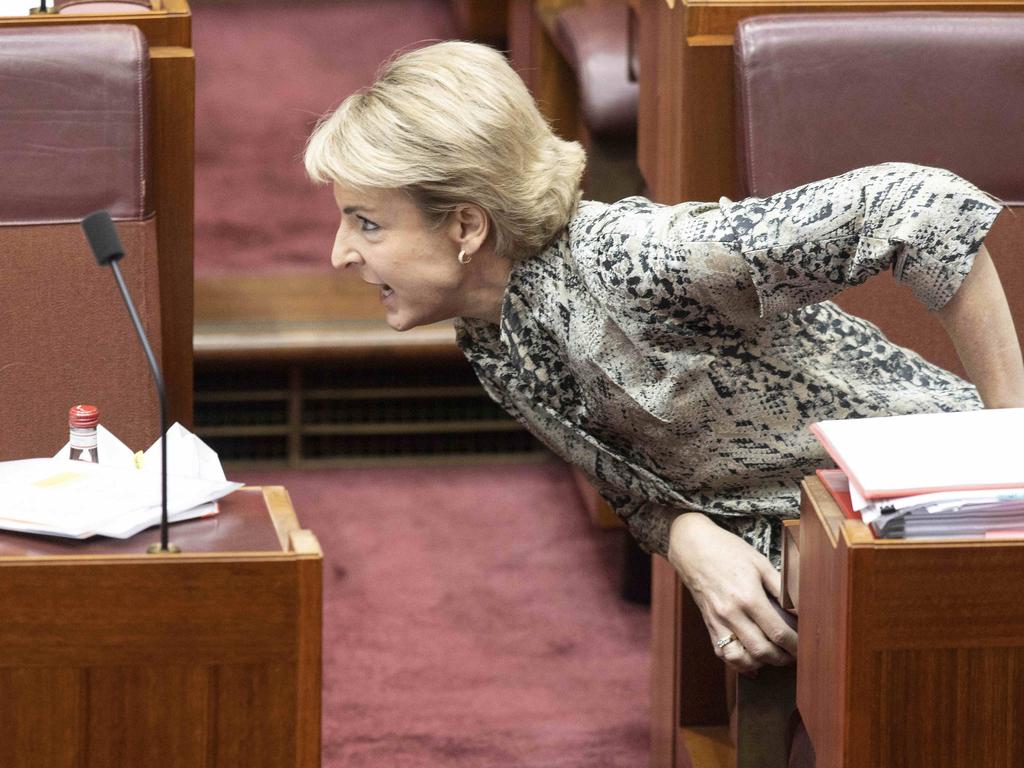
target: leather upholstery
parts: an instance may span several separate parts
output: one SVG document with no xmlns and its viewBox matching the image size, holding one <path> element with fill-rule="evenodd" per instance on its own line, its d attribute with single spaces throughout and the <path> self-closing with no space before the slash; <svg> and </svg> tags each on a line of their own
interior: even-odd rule
<svg viewBox="0 0 1024 768">
<path fill-rule="evenodd" d="M 592 137 L 597 138 L 613 137 L 628 138 L 636 135 L 638 85 L 629 78 L 628 5 L 623 2 L 573 6 L 563 10 L 557 17 L 554 41 L 576 75 L 583 118 Z"/>
<path fill-rule="evenodd" d="M 145 179 L 147 175 L 149 132 L 149 58 L 145 39 L 136 27 L 125 25 L 90 25 L 3 30 L 0 34 L 0 187 L 0 225 L 76 222 L 89 212 L 106 207 L 115 219 L 142 219 L 146 214 Z"/>
<path fill-rule="evenodd" d="M 734 45 L 737 86 L 737 132 L 741 178 L 749 195 L 763 196 L 854 168 L 885 161 L 905 161 L 951 169 L 1012 206 L 1024 203 L 1024 14 L 898 12 L 894 13 L 764 16 L 744 20 L 738 27 Z M 837 301 L 844 309 L 876 323 L 894 342 L 911 348 L 937 364 L 964 376 L 963 368 L 948 337 L 936 317 L 917 304 L 906 287 L 882 276 L 841 293 Z M 1001 278 L 1020 334 L 1024 328 L 1024 263 L 1017 256 L 1024 233 L 1024 215 L 1008 209 L 1001 214 L 986 241 Z"/>
<path fill-rule="evenodd" d="M 151 375 L 110 269 L 96 266 L 78 223 L 87 212 L 106 207 L 115 215 L 126 255 L 120 264 L 157 359 L 161 358 L 161 315 L 155 220 L 145 207 L 149 87 L 145 42 L 134 27 L 91 26 L 0 31 L 0 240 L 0 400 L 4 405 L 0 460 L 52 455 L 67 441 L 67 409 L 82 401 L 99 406 L 101 422 L 133 449 L 145 449 L 159 434 L 159 411 Z"/>
<path fill-rule="evenodd" d="M 948 168 L 1010 204 L 1024 204 L 1024 166 L 1021 162 L 1024 127 L 1024 14 L 916 13 L 763 16 L 744 20 L 738 27 L 735 44 L 741 171 L 748 190 L 762 195 L 861 166 L 894 159 Z"/>
</svg>

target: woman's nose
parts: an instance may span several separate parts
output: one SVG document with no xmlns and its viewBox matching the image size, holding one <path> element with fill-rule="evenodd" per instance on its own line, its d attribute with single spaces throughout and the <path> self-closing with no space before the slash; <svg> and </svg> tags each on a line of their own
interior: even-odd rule
<svg viewBox="0 0 1024 768">
<path fill-rule="evenodd" d="M 339 269 L 343 269 L 351 265 L 360 263 L 361 258 L 357 250 L 352 247 L 343 236 L 339 233 L 335 241 L 331 256 L 331 262 L 333 267 Z"/>
</svg>

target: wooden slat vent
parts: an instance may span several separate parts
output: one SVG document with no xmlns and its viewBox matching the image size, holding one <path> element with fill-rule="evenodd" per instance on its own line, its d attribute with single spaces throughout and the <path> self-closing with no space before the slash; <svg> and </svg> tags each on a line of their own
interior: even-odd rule
<svg viewBox="0 0 1024 768">
<path fill-rule="evenodd" d="M 487 397 L 467 364 L 446 362 L 442 365 L 413 361 L 370 364 L 281 363 L 245 366 L 197 365 L 195 385 L 195 432 L 219 453 L 224 464 L 230 468 L 339 466 L 394 462 L 411 463 L 534 457 L 546 457 L 541 445 Z"/>
</svg>

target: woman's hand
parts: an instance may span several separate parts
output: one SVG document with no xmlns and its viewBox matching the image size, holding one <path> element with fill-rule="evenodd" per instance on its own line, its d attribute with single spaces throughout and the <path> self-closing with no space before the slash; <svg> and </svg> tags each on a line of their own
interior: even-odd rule
<svg viewBox="0 0 1024 768">
<path fill-rule="evenodd" d="M 739 672 L 749 673 L 766 664 L 783 666 L 794 662 L 797 649 L 797 634 L 782 617 L 769 596 L 779 599 L 781 583 L 780 577 L 767 559 L 744 541 L 716 525 L 702 513 L 686 513 L 676 518 L 671 528 L 668 558 L 691 593 L 701 613 L 718 656 Z M 717 642 L 734 634 L 737 639 L 719 647 Z"/>
</svg>

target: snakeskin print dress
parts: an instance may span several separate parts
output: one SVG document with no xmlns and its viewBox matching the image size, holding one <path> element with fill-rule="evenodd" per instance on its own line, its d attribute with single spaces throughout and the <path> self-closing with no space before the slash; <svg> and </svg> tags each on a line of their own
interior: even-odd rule
<svg viewBox="0 0 1024 768">
<path fill-rule="evenodd" d="M 701 511 L 778 563 L 782 519 L 799 515 L 799 480 L 830 461 L 806 427 L 817 420 L 979 408 L 981 404 L 972 385 L 887 340 L 875 325 L 842 311 L 828 298 L 886 269 L 932 311 L 943 306 L 959 287 L 1000 208 L 992 198 L 948 171 L 903 164 L 887 164 L 858 170 L 761 199 L 661 206 L 635 196 L 610 205 L 583 201 L 568 226 L 544 251 L 514 265 L 503 300 L 500 325 L 464 318 L 456 320 L 457 340 L 488 394 L 563 459 L 582 468 L 645 550 L 666 554 L 670 522 L 683 510 Z"/>
</svg>

